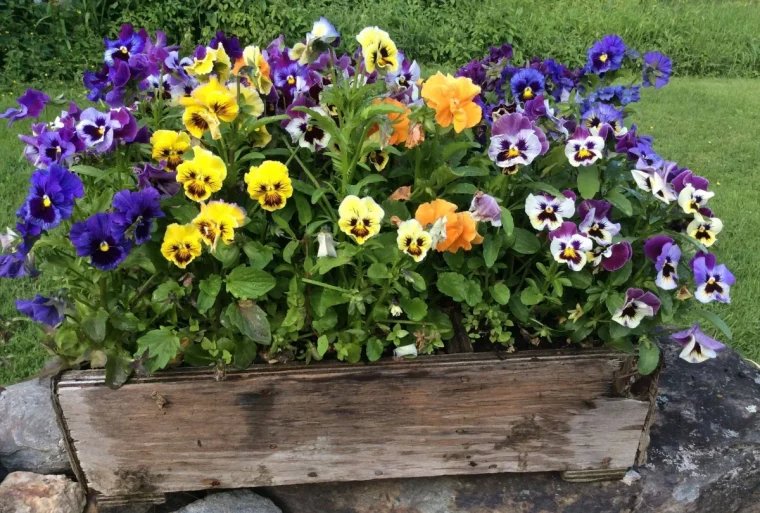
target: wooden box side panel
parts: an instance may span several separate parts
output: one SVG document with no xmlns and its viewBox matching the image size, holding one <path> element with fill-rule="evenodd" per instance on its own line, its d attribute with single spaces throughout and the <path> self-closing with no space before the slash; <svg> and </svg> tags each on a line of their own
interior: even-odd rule
<svg viewBox="0 0 760 513">
<path fill-rule="evenodd" d="M 362 366 L 306 366 L 257 369 L 231 374 L 226 382 L 214 382 L 208 372 L 176 372 L 135 380 L 115 392 L 104 387 L 100 373 L 78 372 L 62 377 L 57 390 L 64 421 L 90 490 L 108 497 L 220 488 L 455 474 L 624 468 L 633 464 L 649 406 L 647 402 L 609 397 L 613 373 L 620 366 L 621 357 L 610 352 L 579 356 L 499 358 L 492 354 L 440 357 L 400 363 Z M 169 402 L 160 409 L 153 392 L 157 392 Z"/>
</svg>

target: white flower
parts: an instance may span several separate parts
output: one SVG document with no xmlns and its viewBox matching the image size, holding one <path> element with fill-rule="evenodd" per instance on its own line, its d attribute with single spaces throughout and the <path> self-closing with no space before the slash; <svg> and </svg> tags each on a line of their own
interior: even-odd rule
<svg viewBox="0 0 760 513">
<path fill-rule="evenodd" d="M 335 246 L 332 233 L 325 231 L 320 231 L 317 235 L 318 244 L 319 244 L 317 255 L 318 258 L 329 257 L 333 258 L 337 257 Z"/>
</svg>

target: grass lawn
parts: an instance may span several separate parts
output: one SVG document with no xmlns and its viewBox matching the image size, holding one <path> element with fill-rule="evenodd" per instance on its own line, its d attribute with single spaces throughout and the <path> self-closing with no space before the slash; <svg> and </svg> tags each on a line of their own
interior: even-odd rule
<svg viewBox="0 0 760 513">
<path fill-rule="evenodd" d="M 668 160 L 673 160 L 710 179 L 716 194 L 709 204 L 725 224 L 715 248 L 720 262 L 727 264 L 738 279 L 732 293 L 732 306 L 720 305 L 715 307 L 735 333 L 731 345 L 753 360 L 760 360 L 760 318 L 751 298 L 760 295 L 760 206 L 760 149 L 755 136 L 760 125 L 760 80 L 679 78 L 661 91 L 645 90 L 634 121 L 647 133 L 655 136 L 655 148 Z M 14 224 L 14 213 L 25 197 L 31 166 L 19 158 L 23 147 L 15 134 L 29 131 L 29 122 L 14 124 L 11 130 L 0 129 L 0 188 L 4 193 L 0 198 L 0 228 Z M 9 343 L 0 346 L 0 385 L 23 379 L 37 372 L 47 356 L 35 341 L 35 328 L 27 324 Z M 13 302 L 18 298 L 32 298 L 36 291 L 48 291 L 53 285 L 43 279 L 35 281 L 26 279 L 0 282 L 0 315 L 4 318 L 17 316 Z M 5 110 L 14 100 L 6 94 L 0 97 L 0 110 Z M 54 116 L 59 108 L 50 108 L 50 113 Z"/>
</svg>

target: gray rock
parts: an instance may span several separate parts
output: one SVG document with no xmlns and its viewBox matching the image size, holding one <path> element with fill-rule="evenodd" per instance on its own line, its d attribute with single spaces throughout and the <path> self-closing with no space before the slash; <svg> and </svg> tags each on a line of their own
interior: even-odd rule
<svg viewBox="0 0 760 513">
<path fill-rule="evenodd" d="M 234 491 L 222 492 L 209 495 L 205 498 L 192 503 L 180 509 L 175 513 L 282 513 L 280 509 L 273 504 L 271 500 L 260 496 L 249 490 L 236 490 Z"/>
<path fill-rule="evenodd" d="M 42 475 L 29 472 L 15 472 L 8 475 L 0 485 L 0 513 L 81 513 L 86 503 L 84 491 L 80 485 L 64 476 L 58 475 Z"/>
<path fill-rule="evenodd" d="M 12 472 L 18 470 L 47 474 L 70 472 L 71 468 L 65 449 L 62 436 L 57 423 L 52 403 L 49 380 L 40 381 L 36 379 L 8 386 L 0 395 L 0 465 Z"/>
<path fill-rule="evenodd" d="M 666 342 L 663 349 L 666 365 L 661 377 L 656 421 L 652 428 L 647 464 L 635 469 L 641 477 L 637 480 L 585 484 L 564 482 L 554 473 L 528 474 L 511 474 L 374 481 L 337 484 L 317 484 L 267 488 L 263 491 L 287 512 L 302 513 L 466 513 L 611 513 L 760 513 L 760 373 L 733 351 L 727 351 L 715 359 L 695 366 L 677 358 L 678 348 Z"/>
</svg>

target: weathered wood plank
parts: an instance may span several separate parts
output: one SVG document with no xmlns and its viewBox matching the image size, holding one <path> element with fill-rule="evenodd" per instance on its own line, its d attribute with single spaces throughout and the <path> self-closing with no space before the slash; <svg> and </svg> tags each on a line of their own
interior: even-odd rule
<svg viewBox="0 0 760 513">
<path fill-rule="evenodd" d="M 604 350 L 573 354 L 544 353 L 503 358 L 491 353 L 443 356 L 369 365 L 300 365 L 258 368 L 229 374 L 226 382 L 214 382 L 209 371 L 183 369 L 134 380 L 115 392 L 105 387 L 101 372 L 80 371 L 63 374 L 56 391 L 70 437 L 90 490 L 105 496 L 123 496 L 203 489 L 455 474 L 625 468 L 633 464 L 649 408 L 648 402 L 611 397 L 613 374 L 620 366 L 624 357 Z M 168 402 L 161 409 L 154 392 Z"/>
</svg>

